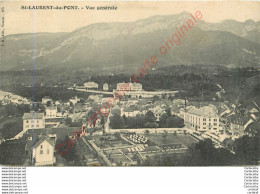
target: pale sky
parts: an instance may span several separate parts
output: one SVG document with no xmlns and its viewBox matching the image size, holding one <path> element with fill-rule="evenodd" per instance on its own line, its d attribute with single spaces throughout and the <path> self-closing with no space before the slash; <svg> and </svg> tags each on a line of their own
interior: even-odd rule
<svg viewBox="0 0 260 194">
<path fill-rule="evenodd" d="M 70 32 L 79 28 L 93 23 L 106 22 L 130 22 L 156 15 L 168 15 L 181 13 L 183 10 L 194 14 L 197 10 L 201 11 L 203 16 L 202 19 L 208 22 L 220 22 L 226 19 L 233 19 L 239 21 L 244 21 L 248 19 L 252 19 L 255 21 L 260 21 L 260 2 L 232 2 L 222 1 L 214 2 L 210 1 L 198 2 L 156 2 L 152 1 L 144 2 L 84 2 L 73 1 L 67 2 L 43 1 L 37 0 L 35 5 L 40 6 L 48 5 L 57 6 L 72 5 L 81 7 L 90 6 L 117 6 L 117 10 L 110 11 L 86 10 L 87 9 L 74 10 L 21 10 L 21 6 L 33 6 L 36 2 L 0 2 L 0 6 L 5 8 L 5 35 L 23 33 L 34 33 L 36 28 L 36 32 Z M 35 17 L 36 19 L 36 27 L 35 24 Z"/>
</svg>

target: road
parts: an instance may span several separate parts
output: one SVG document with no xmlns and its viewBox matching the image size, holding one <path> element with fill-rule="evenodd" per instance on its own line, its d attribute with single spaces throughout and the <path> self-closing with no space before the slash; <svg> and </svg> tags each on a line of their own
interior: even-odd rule
<svg viewBox="0 0 260 194">
<path fill-rule="evenodd" d="M 100 157 L 102 157 L 105 162 L 106 162 L 108 166 L 113 166 L 111 162 L 110 162 L 102 151 L 102 149 L 101 151 L 91 139 L 89 142 L 92 147 L 93 147 Z M 88 142 L 83 138 L 82 138 L 85 144 L 88 145 Z"/>
<path fill-rule="evenodd" d="M 78 91 L 91 93 L 104 94 L 108 94 L 113 95 L 113 92 L 102 91 L 96 90 L 90 90 L 75 88 L 69 88 L 67 89 L 73 90 L 74 90 L 74 89 Z"/>
</svg>

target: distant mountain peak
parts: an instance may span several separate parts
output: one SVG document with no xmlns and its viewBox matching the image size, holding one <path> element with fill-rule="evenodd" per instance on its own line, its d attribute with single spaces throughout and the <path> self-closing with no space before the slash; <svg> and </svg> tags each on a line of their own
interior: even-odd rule
<svg viewBox="0 0 260 194">
<path fill-rule="evenodd" d="M 114 71 L 119 70 L 123 71 L 124 67 L 129 70 L 140 66 L 145 58 L 158 53 L 161 46 L 165 44 L 168 38 L 191 17 L 189 12 L 183 12 L 173 15 L 158 15 L 132 22 L 95 23 L 78 29 L 69 33 L 36 33 L 37 44 L 36 51 L 37 69 L 63 68 L 81 69 L 97 71 L 106 67 L 107 71 L 112 70 Z M 196 25 L 196 30 L 195 28 L 182 38 L 182 44 L 178 46 L 174 46 L 160 62 L 160 66 L 166 66 L 178 64 L 234 64 L 240 66 L 253 66 L 260 64 L 259 59 L 260 45 L 257 43 L 259 35 L 257 28 L 260 24 L 250 20 L 243 22 L 238 22 L 234 20 L 227 20 L 220 23 L 210 23 L 200 20 Z M 31 34 L 11 35 L 6 37 L 6 42 L 5 47 L 0 48 L 5 54 L 1 62 L 1 70 L 16 69 L 29 69 L 33 67 L 34 61 L 34 42 L 35 34 Z"/>
</svg>

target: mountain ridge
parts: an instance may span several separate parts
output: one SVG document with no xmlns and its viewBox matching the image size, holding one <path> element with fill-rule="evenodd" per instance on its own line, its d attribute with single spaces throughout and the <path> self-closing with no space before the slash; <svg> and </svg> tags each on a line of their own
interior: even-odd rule
<svg viewBox="0 0 260 194">
<path fill-rule="evenodd" d="M 80 28 L 71 32 L 49 33 L 36 33 L 36 60 L 37 68 L 41 69 L 50 68 L 58 70 L 64 68 L 75 69 L 79 68 L 90 69 L 94 72 L 93 67 L 99 67 L 106 69 L 116 66 L 122 69 L 134 69 L 141 66 L 145 59 L 148 58 L 154 54 L 158 54 L 158 49 L 167 41 L 167 37 L 176 32 L 175 28 L 178 28 L 185 23 L 190 16 L 186 11 L 180 14 L 164 16 L 156 16 L 131 22 L 97 23 Z M 200 19 L 196 26 L 184 36 L 183 40 L 184 44 L 174 48 L 174 52 L 166 55 L 161 61 L 162 66 L 178 64 L 221 64 L 228 65 L 233 64 L 239 66 L 258 66 L 260 63 L 260 51 L 259 36 L 260 22 L 255 22 L 251 19 L 244 22 L 239 22 L 231 20 L 227 20 L 220 23 L 208 23 Z M 21 69 L 32 69 L 34 62 L 34 40 L 35 34 L 30 34 L 26 34 L 10 35 L 6 36 L 5 46 L 1 48 L 2 55 L 1 64 L 1 70 Z M 213 40 L 214 37 L 220 40 Z M 98 68 L 96 72 L 101 71 Z M 228 39 L 223 36 L 228 36 Z M 187 59 L 187 54 L 190 59 Z M 206 38 L 209 42 L 205 41 Z"/>
</svg>

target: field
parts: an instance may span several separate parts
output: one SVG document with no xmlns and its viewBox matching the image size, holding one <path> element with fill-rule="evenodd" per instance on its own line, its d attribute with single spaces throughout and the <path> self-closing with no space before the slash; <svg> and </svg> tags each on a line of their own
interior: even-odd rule
<svg viewBox="0 0 260 194">
<path fill-rule="evenodd" d="M 100 148 L 103 149 L 114 147 L 123 147 L 131 144 L 129 144 L 129 143 L 113 135 L 106 135 L 104 136 L 100 135 L 96 135 L 91 138 L 94 139 L 95 144 Z"/>
<path fill-rule="evenodd" d="M 187 134 L 186 135 L 182 134 L 178 134 L 176 135 L 169 133 L 168 133 L 164 141 L 163 134 L 148 134 L 143 136 L 145 136 L 153 143 L 154 143 L 159 146 L 162 146 L 166 144 L 182 144 L 188 147 L 190 145 L 194 143 L 198 142 L 198 141 L 194 139 L 194 138 Z"/>
</svg>

